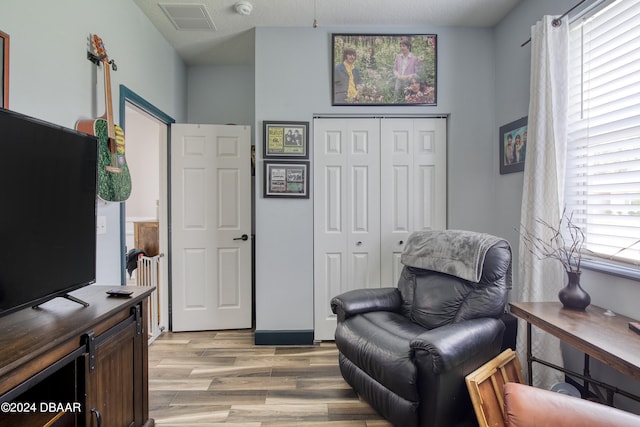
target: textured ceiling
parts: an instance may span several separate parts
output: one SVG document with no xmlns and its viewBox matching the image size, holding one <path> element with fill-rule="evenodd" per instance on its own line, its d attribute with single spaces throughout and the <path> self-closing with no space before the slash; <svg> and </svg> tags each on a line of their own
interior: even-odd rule
<svg viewBox="0 0 640 427">
<path fill-rule="evenodd" d="M 177 51 L 187 65 L 228 65 L 253 63 L 254 49 L 253 28 L 258 27 L 311 27 L 314 19 L 314 0 L 249 0 L 253 7 L 252 13 L 248 16 L 237 14 L 233 5 L 239 0 L 133 0 Z M 521 0 L 315 0 L 315 16 L 320 27 L 344 27 L 357 32 L 357 27 L 396 27 L 400 26 L 417 27 L 422 25 L 451 26 L 493 27 Z M 177 30 L 164 9 L 181 10 L 180 6 L 190 6 L 197 5 L 213 22 L 214 30 Z M 190 16 L 186 16 L 186 26 L 191 25 Z"/>
</svg>

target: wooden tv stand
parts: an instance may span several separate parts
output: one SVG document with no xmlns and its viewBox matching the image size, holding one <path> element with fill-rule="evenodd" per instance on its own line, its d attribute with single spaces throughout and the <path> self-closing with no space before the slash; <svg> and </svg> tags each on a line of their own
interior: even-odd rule
<svg viewBox="0 0 640 427">
<path fill-rule="evenodd" d="M 89 303 L 88 308 L 63 298 L 56 298 L 35 308 L 27 308 L 0 318 L 0 426 L 52 426 L 121 427 L 127 426 L 150 427 L 156 425 L 148 415 L 148 384 L 147 299 L 154 287 L 124 287 L 134 293 L 128 298 L 109 297 L 105 292 L 119 286 L 99 286 L 91 285 L 72 292 L 73 296 Z"/>
</svg>

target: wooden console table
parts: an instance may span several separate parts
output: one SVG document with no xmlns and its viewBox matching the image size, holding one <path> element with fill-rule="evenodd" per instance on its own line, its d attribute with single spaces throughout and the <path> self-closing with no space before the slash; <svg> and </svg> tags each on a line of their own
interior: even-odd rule
<svg viewBox="0 0 640 427">
<path fill-rule="evenodd" d="M 27 308 L 0 318 L 0 423 L 0 427 L 31 426 L 152 427 L 155 421 L 148 416 L 148 381 L 147 298 L 155 287 L 125 287 L 133 293 L 129 298 L 108 297 L 105 292 L 119 286 L 97 286 L 93 285 L 76 290 L 70 294 L 90 304 L 86 307 L 63 298 L 56 298 L 35 308 Z"/>
<path fill-rule="evenodd" d="M 604 314 L 606 309 L 591 304 L 585 311 L 565 309 L 560 302 L 510 302 L 511 313 L 527 321 L 527 363 L 529 384 L 532 384 L 532 363 L 536 362 L 584 380 L 585 391 L 589 390 L 589 385 L 594 386 L 594 391 L 600 395 L 599 387 L 607 390 L 606 402 L 611 405 L 614 392 L 640 402 L 640 397 L 619 389 L 609 384 L 594 379 L 590 376 L 589 363 L 591 357 L 607 365 L 636 380 L 640 380 L 640 335 L 628 329 L 628 322 L 635 320 L 618 314 L 612 316 Z M 557 337 L 562 341 L 582 351 L 585 355 L 583 372 L 579 374 L 537 358 L 532 354 L 531 337 L 531 329 L 533 325 Z"/>
</svg>

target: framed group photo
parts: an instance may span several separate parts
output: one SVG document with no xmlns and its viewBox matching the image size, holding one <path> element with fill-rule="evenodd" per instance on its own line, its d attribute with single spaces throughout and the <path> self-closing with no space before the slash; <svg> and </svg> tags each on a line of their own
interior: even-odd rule
<svg viewBox="0 0 640 427">
<path fill-rule="evenodd" d="M 500 174 L 505 174 L 523 171 L 526 157 L 528 117 L 524 117 L 515 121 L 500 127 L 500 138 L 499 142 L 500 152 Z"/>
<path fill-rule="evenodd" d="M 268 161 L 264 160 L 264 175 L 263 179 L 264 183 L 264 197 L 295 198 L 309 198 L 309 161 L 303 161 L 299 162 L 291 161 Z"/>
<path fill-rule="evenodd" d="M 332 105 L 437 105 L 437 36 L 433 34 L 332 34 L 332 64 L 333 68 Z"/>
<path fill-rule="evenodd" d="M 309 145 L 309 122 L 304 122 L 264 121 L 263 124 L 264 147 L 263 154 L 264 159 L 275 158 L 309 159 L 308 149 Z"/>
</svg>

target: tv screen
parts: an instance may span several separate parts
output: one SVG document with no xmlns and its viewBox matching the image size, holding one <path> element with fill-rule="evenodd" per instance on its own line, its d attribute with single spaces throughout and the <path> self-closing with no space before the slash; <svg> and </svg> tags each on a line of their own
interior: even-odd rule
<svg viewBox="0 0 640 427">
<path fill-rule="evenodd" d="M 0 167 L 1 196 L 0 213 L 0 316 L 28 306 L 33 306 L 94 282 L 96 273 L 96 204 L 97 138 L 7 110 L 0 109 L 0 153 L 2 160 Z"/>
</svg>

